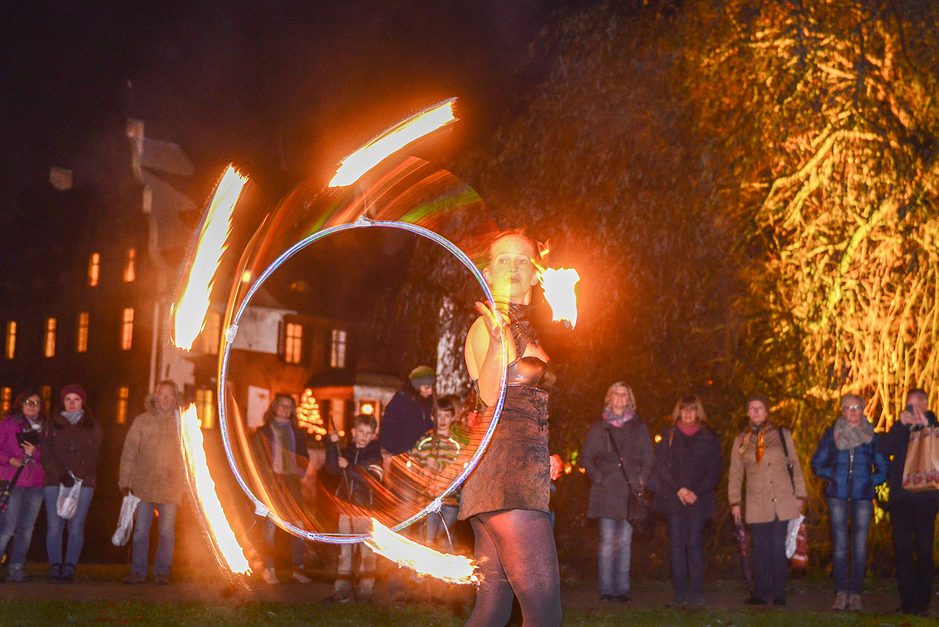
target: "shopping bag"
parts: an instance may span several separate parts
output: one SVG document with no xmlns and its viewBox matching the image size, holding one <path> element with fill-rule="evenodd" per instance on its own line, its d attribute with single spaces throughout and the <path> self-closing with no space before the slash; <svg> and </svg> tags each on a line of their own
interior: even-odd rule
<svg viewBox="0 0 939 627">
<path fill-rule="evenodd" d="M 112 537 L 112 544 L 115 546 L 122 546 L 127 543 L 131 535 L 133 528 L 135 511 L 141 499 L 131 494 L 124 496 L 121 509 L 117 528 Z"/>
<path fill-rule="evenodd" d="M 804 519 L 804 515 L 789 521 L 789 526 L 790 534 L 787 538 L 787 557 L 789 557 L 790 567 L 796 570 L 805 570 L 808 564 L 808 556 L 809 546 L 807 536 L 807 529 Z M 793 537 L 793 549 L 791 555 L 789 552 L 789 537 Z M 795 535 L 790 532 L 795 528 Z M 798 520 L 798 524 L 793 524 Z"/>
<path fill-rule="evenodd" d="M 74 482 L 72 486 L 68 487 L 61 483 L 57 503 L 57 512 L 58 516 L 64 519 L 70 519 L 74 517 L 77 511 L 82 484 L 82 480 L 76 477 L 70 472 Z"/>
<path fill-rule="evenodd" d="M 914 431 L 910 431 L 906 458 L 903 471 L 903 489 L 914 492 L 939 490 L 939 427 L 928 427 Z"/>
</svg>

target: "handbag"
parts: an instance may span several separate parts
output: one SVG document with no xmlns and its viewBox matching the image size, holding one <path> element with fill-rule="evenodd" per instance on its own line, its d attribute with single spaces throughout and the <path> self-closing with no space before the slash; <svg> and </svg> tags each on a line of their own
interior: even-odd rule
<svg viewBox="0 0 939 627">
<path fill-rule="evenodd" d="M 804 570 L 808 563 L 808 549 L 807 530 L 804 516 L 801 515 L 789 521 L 789 526 L 787 530 L 786 555 L 790 562 L 791 567 L 798 570 Z M 786 467 L 795 494 L 795 489 L 793 465 L 790 459 L 786 439 L 786 429 L 780 428 L 780 438 L 786 462 Z"/>
<path fill-rule="evenodd" d="M 921 429 L 911 430 L 908 441 L 906 458 L 903 471 L 902 486 L 904 490 L 916 492 L 939 490 L 939 427 L 926 427 Z"/>
<path fill-rule="evenodd" d="M 654 515 L 644 492 L 635 489 L 626 471 L 620 450 L 611 433 L 608 429 L 607 434 L 611 444 L 617 456 L 618 465 L 628 486 L 627 503 L 627 520 L 632 528 L 634 537 L 640 540 L 651 539 L 654 534 Z"/>
<path fill-rule="evenodd" d="M 59 493 L 56 506 L 58 516 L 67 520 L 73 518 L 77 512 L 82 483 L 83 481 L 70 472 L 74 482 L 73 486 L 67 487 L 63 484 L 60 484 Z"/>
</svg>

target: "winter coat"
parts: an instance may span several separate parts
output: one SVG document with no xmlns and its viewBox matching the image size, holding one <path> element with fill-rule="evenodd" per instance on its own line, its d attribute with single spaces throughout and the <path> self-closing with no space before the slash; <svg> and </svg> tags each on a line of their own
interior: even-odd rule
<svg viewBox="0 0 939 627">
<path fill-rule="evenodd" d="M 20 414 L 6 416 L 0 423 L 0 480 L 10 481 L 18 468 L 9 463 L 10 458 L 16 458 L 22 461 L 26 456 L 17 439 L 17 433 L 33 429 L 26 418 Z M 41 464 L 42 448 L 42 440 L 46 434 L 44 428 L 40 433 L 40 445 L 36 447 L 30 462 L 24 467 L 17 480 L 16 485 L 22 487 L 40 487 L 44 485 L 44 472 Z"/>
<path fill-rule="evenodd" d="M 906 460 L 910 433 L 921 428 L 904 424 L 898 420 L 893 425 L 889 432 L 880 435 L 878 439 L 878 449 L 888 460 L 888 481 L 891 501 L 899 500 L 932 501 L 939 500 L 939 491 L 934 490 L 914 492 L 903 489 L 903 473 Z M 928 410 L 925 414 L 929 427 L 937 427 L 937 422 L 936 414 Z"/>
<path fill-rule="evenodd" d="M 756 461 L 756 435 L 749 428 L 735 438 L 731 452 L 728 486 L 728 499 L 731 506 L 742 504 L 742 484 L 746 483 L 744 518 L 748 524 L 771 522 L 775 520 L 791 520 L 801 514 L 798 499 L 805 499 L 807 494 L 803 473 L 797 457 L 791 432 L 768 425 L 764 429 L 764 452 L 760 463 Z M 781 435 L 786 439 L 786 452 L 782 444 Z M 786 465 L 791 465 L 792 473 L 791 477 Z"/>
<path fill-rule="evenodd" d="M 664 431 L 660 442 L 656 445 L 653 475 L 654 503 L 655 510 L 667 515 L 683 512 L 691 512 L 706 519 L 714 515 L 714 491 L 721 478 L 722 458 L 718 436 L 709 427 L 703 427 L 691 437 L 674 427 Z M 683 505 L 676 494 L 682 486 L 695 493 L 697 500 L 693 505 Z"/>
<path fill-rule="evenodd" d="M 367 507 L 375 506 L 375 494 L 372 486 L 382 480 L 383 474 L 381 448 L 378 442 L 373 440 L 363 448 L 359 448 L 353 445 L 346 446 L 339 450 L 336 443 L 330 442 L 326 443 L 326 460 L 325 467 L 328 473 L 341 477 L 337 493 L 339 499 L 358 506 Z M 344 469 L 339 466 L 339 459 L 340 455 L 348 461 L 349 465 Z"/>
<path fill-rule="evenodd" d="M 620 427 L 614 427 L 602 419 L 592 425 L 585 441 L 580 460 L 592 483 L 590 492 L 587 516 L 591 518 L 608 518 L 622 520 L 627 518 L 629 495 L 629 488 L 619 465 L 619 456 L 611 441 L 612 436 L 622 457 L 627 475 L 635 491 L 644 491 L 651 475 L 654 456 L 650 434 L 644 422 L 637 416 Z"/>
<path fill-rule="evenodd" d="M 83 481 L 83 487 L 95 487 L 102 437 L 99 425 L 86 411 L 77 424 L 73 425 L 59 414 L 50 417 L 51 427 L 48 432 L 48 437 L 42 442 L 43 454 L 41 462 L 45 473 L 44 481 L 46 486 L 56 486 L 70 472 Z"/>
<path fill-rule="evenodd" d="M 409 382 L 401 389 L 395 393 L 382 415 L 382 427 L 380 433 L 380 446 L 393 456 L 411 450 L 427 431 L 433 428 L 432 411 L 433 402 L 432 398 L 422 398 Z"/>
<path fill-rule="evenodd" d="M 262 454 L 267 463 L 268 468 L 273 468 L 272 458 L 273 450 L 274 427 L 268 422 L 256 430 L 253 442 L 256 454 Z M 309 450 L 307 445 L 308 433 L 295 425 L 293 428 L 293 448 L 289 448 L 294 454 L 304 459 L 297 461 L 298 472 L 302 477 L 309 460 Z"/>
<path fill-rule="evenodd" d="M 874 487 L 885 482 L 887 477 L 887 461 L 881 452 L 877 450 L 878 434 L 874 435 L 872 441 L 850 449 L 840 450 L 835 445 L 833 427 L 829 427 L 824 433 L 811 460 L 811 466 L 814 473 L 828 482 L 825 491 L 827 497 L 845 500 L 868 500 L 874 497 Z"/>
<path fill-rule="evenodd" d="M 146 399 L 145 404 L 147 411 L 137 416 L 133 421 L 125 439 L 120 462 L 119 479 L 119 488 L 129 490 L 144 502 L 180 504 L 185 488 L 185 472 L 175 414 L 174 410 L 164 411 L 160 410 L 155 394 Z"/>
</svg>

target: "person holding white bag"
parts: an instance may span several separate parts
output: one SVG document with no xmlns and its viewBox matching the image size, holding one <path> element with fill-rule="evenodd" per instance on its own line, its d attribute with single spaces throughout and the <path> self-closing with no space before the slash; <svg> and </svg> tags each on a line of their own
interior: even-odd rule
<svg viewBox="0 0 939 627">
<path fill-rule="evenodd" d="M 44 497 L 47 515 L 47 528 L 46 545 L 50 566 L 48 581 L 52 583 L 69 583 L 74 581 L 76 566 L 80 557 L 84 540 L 84 524 L 94 495 L 96 474 L 101 444 L 101 429 L 86 407 L 87 394 L 82 386 L 70 383 L 61 389 L 60 396 L 62 405 L 52 416 L 48 439 L 43 440 L 43 455 L 41 460 L 45 475 Z M 63 559 L 63 530 L 68 526 L 67 551 Z"/>
</svg>

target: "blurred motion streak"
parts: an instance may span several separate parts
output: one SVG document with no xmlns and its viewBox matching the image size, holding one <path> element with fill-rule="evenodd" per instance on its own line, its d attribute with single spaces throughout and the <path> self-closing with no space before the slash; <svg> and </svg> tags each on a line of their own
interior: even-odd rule
<svg viewBox="0 0 939 627">
<path fill-rule="evenodd" d="M 373 530 L 364 543 L 377 553 L 420 574 L 428 575 L 447 582 L 459 584 L 469 584 L 478 582 L 475 563 L 465 556 L 444 554 L 398 535 L 373 518 L 372 522 Z"/>
</svg>

